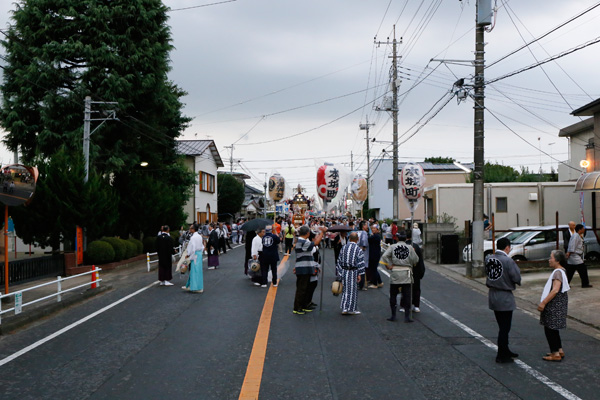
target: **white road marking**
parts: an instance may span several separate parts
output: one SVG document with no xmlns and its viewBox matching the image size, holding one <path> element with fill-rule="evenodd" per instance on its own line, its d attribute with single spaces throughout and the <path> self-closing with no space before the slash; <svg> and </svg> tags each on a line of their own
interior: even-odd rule
<svg viewBox="0 0 600 400">
<path fill-rule="evenodd" d="M 76 327 L 108 310 L 125 301 L 139 294 L 160 282 L 157 281 L 135 292 L 130 294 L 111 304 L 81 319 L 42 339 L 5 358 L 0 361 L 0 367 L 27 353 L 32 350 L 51 340 Z"/>
<path fill-rule="evenodd" d="M 580 398 L 563 387 L 553 381 L 521 360 L 516 359 L 514 363 L 530 375 L 565 398 L 571 400 L 581 400 Z M 421 297 L 421 301 L 440 315 L 479 341 L 487 347 L 497 352 L 497 346 L 492 342 L 484 337 L 480 334 L 443 311 L 425 298 Z M 380 271 L 389 277 L 390 275 L 386 270 L 379 268 Z"/>
</svg>

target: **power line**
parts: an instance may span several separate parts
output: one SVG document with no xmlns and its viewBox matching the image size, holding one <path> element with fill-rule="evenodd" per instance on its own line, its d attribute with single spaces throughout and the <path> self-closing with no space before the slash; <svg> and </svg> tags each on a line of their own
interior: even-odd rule
<svg viewBox="0 0 600 400">
<path fill-rule="evenodd" d="M 570 49 L 551 57 L 531 65 L 501 76 L 497 78 L 487 81 L 486 84 L 490 84 L 507 78 L 537 67 L 544 64 L 549 62 L 563 57 L 590 46 L 599 42 L 600 42 L 600 36 L 576 47 Z"/>
<path fill-rule="evenodd" d="M 185 10 L 200 8 L 217 5 L 233 2 L 238 1 L 236 0 L 227 0 L 223 1 L 214 3 L 210 3 L 201 5 L 187 7 L 175 9 L 169 9 L 168 12 L 180 11 Z"/>
<path fill-rule="evenodd" d="M 599 2 L 585 10 L 561 24 L 552 29 L 541 36 L 527 43 L 512 51 L 506 55 L 493 62 L 489 64 L 485 67 L 486 69 L 494 65 L 516 53 L 536 42 L 540 40 L 573 21 L 587 13 L 592 10 L 600 6 L 600 2 Z"/>
</svg>

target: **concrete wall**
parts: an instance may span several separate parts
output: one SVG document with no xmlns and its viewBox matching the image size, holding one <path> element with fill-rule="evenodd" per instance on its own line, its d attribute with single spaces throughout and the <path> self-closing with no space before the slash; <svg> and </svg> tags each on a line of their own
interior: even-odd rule
<svg viewBox="0 0 600 400">
<path fill-rule="evenodd" d="M 556 221 L 555 212 L 559 211 L 559 223 L 564 224 L 571 220 L 578 222 L 581 221 L 579 193 L 573 193 L 575 182 L 550 182 L 541 184 L 535 183 L 500 183 L 486 184 L 484 192 L 484 212 L 490 216 L 494 214 L 496 229 L 506 229 L 517 226 L 538 225 L 553 225 Z M 472 184 L 463 185 L 437 185 L 426 189 L 426 195 L 431 198 L 434 209 L 432 214 L 439 215 L 445 213 L 457 219 L 456 223 L 461 229 L 465 220 L 472 220 Z M 584 212 L 586 223 L 592 225 L 591 193 L 585 193 L 584 198 Z M 497 197 L 507 197 L 507 213 L 497 211 Z M 536 195 L 538 200 L 530 200 L 530 194 Z"/>
</svg>

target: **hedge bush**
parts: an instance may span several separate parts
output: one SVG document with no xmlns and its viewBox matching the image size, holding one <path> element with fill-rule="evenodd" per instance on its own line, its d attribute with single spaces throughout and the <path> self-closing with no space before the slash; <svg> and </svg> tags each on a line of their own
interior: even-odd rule
<svg viewBox="0 0 600 400">
<path fill-rule="evenodd" d="M 115 252 L 112 246 L 108 242 L 100 240 L 96 240 L 98 241 L 93 241 L 88 244 L 87 250 L 84 254 L 87 265 L 94 264 L 105 264 L 114 261 L 115 256 Z"/>
<path fill-rule="evenodd" d="M 136 246 L 136 250 L 135 255 L 139 255 L 144 253 L 144 247 L 142 241 L 139 240 L 134 238 L 132 238 L 126 239 Z"/>
<path fill-rule="evenodd" d="M 150 237 L 145 237 L 143 240 L 143 252 L 146 253 L 152 253 L 156 251 L 156 236 L 148 236 Z"/>
<path fill-rule="evenodd" d="M 137 251 L 137 245 L 134 243 L 128 240 L 123 240 L 124 245 L 125 243 L 126 248 L 125 259 L 129 259 L 136 256 L 138 254 Z"/>
<path fill-rule="evenodd" d="M 119 261 L 125 258 L 126 257 L 126 253 L 127 251 L 125 241 L 119 238 L 113 237 L 105 237 L 100 240 L 107 242 L 113 247 L 115 253 L 114 260 L 115 261 Z"/>
</svg>

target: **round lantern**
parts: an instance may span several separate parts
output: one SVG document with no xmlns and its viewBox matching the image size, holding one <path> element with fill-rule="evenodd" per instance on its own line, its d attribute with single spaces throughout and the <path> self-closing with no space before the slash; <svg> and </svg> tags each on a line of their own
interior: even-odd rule
<svg viewBox="0 0 600 400">
<path fill-rule="evenodd" d="M 415 201 L 422 197 L 425 180 L 424 171 L 421 165 L 410 163 L 402 167 L 401 176 L 401 183 L 403 196 L 409 201 Z"/>
<path fill-rule="evenodd" d="M 284 195 L 285 187 L 285 181 L 282 176 L 278 174 L 273 174 L 269 179 L 269 196 L 273 201 L 278 202 L 282 200 Z"/>
<path fill-rule="evenodd" d="M 355 177 L 353 181 L 351 186 L 352 190 L 353 199 L 360 203 L 364 202 L 367 198 L 368 194 L 367 186 L 367 182 L 365 178 L 359 175 L 359 176 Z"/>
<path fill-rule="evenodd" d="M 337 195 L 339 190 L 340 178 L 340 171 L 335 167 L 331 164 L 324 164 L 318 168 L 317 173 L 317 194 L 325 201 L 330 201 L 334 199 Z"/>
</svg>

